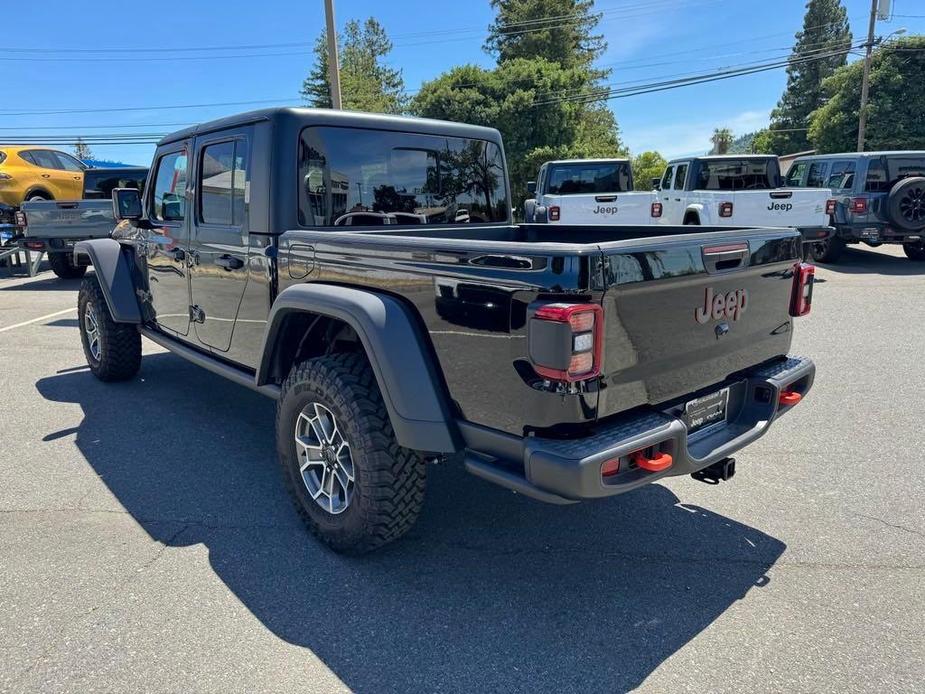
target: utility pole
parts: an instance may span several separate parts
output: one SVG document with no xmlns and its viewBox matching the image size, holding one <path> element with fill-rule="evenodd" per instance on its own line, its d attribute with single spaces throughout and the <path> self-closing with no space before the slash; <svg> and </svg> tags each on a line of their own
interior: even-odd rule
<svg viewBox="0 0 925 694">
<path fill-rule="evenodd" d="M 862 153 L 865 148 L 866 112 L 869 88 L 869 77 L 871 66 L 872 53 L 874 42 L 874 36 L 878 5 L 878 0 L 871 0 L 871 6 L 864 64 L 861 90 L 859 116 L 857 151 Z"/>
<path fill-rule="evenodd" d="M 334 13 L 333 0 L 325 0 L 326 26 L 326 32 L 328 52 L 328 66 L 332 108 L 340 110 L 342 108 L 340 84 L 339 79 L 339 66 L 337 48 L 337 37 Z"/>
</svg>

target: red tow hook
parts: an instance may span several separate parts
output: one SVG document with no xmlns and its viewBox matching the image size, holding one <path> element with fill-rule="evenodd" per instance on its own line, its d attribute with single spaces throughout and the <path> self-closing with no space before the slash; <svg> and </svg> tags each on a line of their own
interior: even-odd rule
<svg viewBox="0 0 925 694">
<path fill-rule="evenodd" d="M 782 406 L 792 406 L 798 404 L 802 398 L 801 394 L 795 391 L 781 391 L 779 397 L 779 404 Z"/>
<path fill-rule="evenodd" d="M 651 458 L 645 455 L 643 451 L 636 451 L 631 456 L 632 461 L 641 469 L 651 472 L 658 472 L 663 471 L 671 467 L 673 460 L 670 454 L 663 452 L 658 452 Z"/>
</svg>

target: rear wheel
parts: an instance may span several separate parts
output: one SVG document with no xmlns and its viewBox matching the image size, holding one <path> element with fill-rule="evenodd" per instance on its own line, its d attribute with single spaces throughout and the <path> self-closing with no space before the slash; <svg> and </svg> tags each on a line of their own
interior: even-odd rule
<svg viewBox="0 0 925 694">
<path fill-rule="evenodd" d="M 49 253 L 48 258 L 52 270 L 59 278 L 66 279 L 76 279 L 84 276 L 86 272 L 86 266 L 78 265 L 74 260 L 73 255 L 68 251 L 63 253 Z"/>
<path fill-rule="evenodd" d="M 100 285 L 95 275 L 84 278 L 78 297 L 78 319 L 82 345 L 91 372 L 102 381 L 121 381 L 131 379 L 139 370 L 141 357 L 141 337 L 135 325 L 113 321 Z"/>
<path fill-rule="evenodd" d="M 316 537 L 337 552 L 360 554 L 371 551 L 403 536 L 414 524 L 423 502 L 425 483 L 424 462 L 417 454 L 398 445 L 386 409 L 370 366 L 362 354 L 342 353 L 311 359 L 295 365 L 283 385 L 277 412 L 277 447 L 286 485 L 304 522 Z"/>
<path fill-rule="evenodd" d="M 833 235 L 822 241 L 810 245 L 809 253 L 813 261 L 824 263 L 835 263 L 841 256 L 846 246 L 845 242 L 842 238 Z"/>
<path fill-rule="evenodd" d="M 907 243 L 903 244 L 903 248 L 906 255 L 910 260 L 920 262 L 925 261 L 925 244 L 920 242 L 918 243 Z"/>
</svg>

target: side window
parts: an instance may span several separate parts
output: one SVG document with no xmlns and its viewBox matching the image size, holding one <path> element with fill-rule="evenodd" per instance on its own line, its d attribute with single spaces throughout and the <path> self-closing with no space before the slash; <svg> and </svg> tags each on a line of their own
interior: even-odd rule
<svg viewBox="0 0 925 694">
<path fill-rule="evenodd" d="M 185 194 L 187 183 L 187 151 L 183 150 L 169 153 L 161 157 L 157 165 L 152 199 L 154 204 L 150 216 L 157 221 L 183 221 L 185 217 Z"/>
<path fill-rule="evenodd" d="M 37 165 L 37 164 L 33 156 L 33 151 L 19 151 L 19 157 L 28 163 L 33 165 Z"/>
<path fill-rule="evenodd" d="M 793 163 L 788 172 L 785 183 L 789 187 L 800 187 L 802 184 L 803 177 L 808 165 L 807 161 Z"/>
<path fill-rule="evenodd" d="M 829 175 L 826 187 L 841 190 L 847 190 L 853 187 L 855 168 L 855 161 L 839 161 L 833 163 L 831 171 Z"/>
<path fill-rule="evenodd" d="M 688 164 L 685 163 L 677 166 L 674 178 L 674 190 L 683 190 L 688 168 Z"/>
<path fill-rule="evenodd" d="M 661 190 L 668 190 L 671 188 L 671 184 L 673 175 L 674 167 L 668 166 L 665 171 L 661 183 Z"/>
<path fill-rule="evenodd" d="M 886 171 L 881 161 L 872 158 L 869 162 L 865 183 L 865 192 L 888 192 L 890 187 Z"/>
<path fill-rule="evenodd" d="M 62 168 L 68 171 L 74 171 L 79 172 L 84 170 L 84 167 L 74 158 L 62 152 L 53 152 L 53 154 L 57 159 L 60 165 L 58 168 Z"/>
<path fill-rule="evenodd" d="M 242 138 L 205 146 L 200 154 L 199 177 L 200 223 L 230 226 L 241 226 L 244 222 L 246 197 L 247 143 Z"/>
<path fill-rule="evenodd" d="M 826 174 L 828 166 L 827 162 L 815 162 L 810 166 L 806 184 L 807 187 L 820 188 L 825 186 L 826 180 Z"/>
<path fill-rule="evenodd" d="M 54 153 L 48 150 L 30 150 L 31 157 L 29 161 L 42 168 L 59 170 L 63 168 Z"/>
</svg>

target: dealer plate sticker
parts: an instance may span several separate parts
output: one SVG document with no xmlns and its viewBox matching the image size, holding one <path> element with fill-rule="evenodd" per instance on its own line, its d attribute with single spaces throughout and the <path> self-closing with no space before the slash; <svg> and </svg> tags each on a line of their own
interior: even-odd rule
<svg viewBox="0 0 925 694">
<path fill-rule="evenodd" d="M 729 394 L 728 387 L 706 396 L 689 401 L 685 405 L 682 418 L 690 434 L 705 427 L 725 421 L 726 417 Z"/>
</svg>

